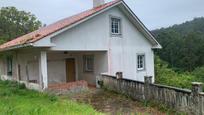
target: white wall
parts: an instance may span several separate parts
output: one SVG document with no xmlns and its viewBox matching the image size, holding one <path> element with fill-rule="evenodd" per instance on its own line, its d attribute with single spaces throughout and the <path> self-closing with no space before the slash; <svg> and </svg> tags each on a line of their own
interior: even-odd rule
<svg viewBox="0 0 204 115">
<path fill-rule="evenodd" d="M 16 64 L 17 64 L 16 67 L 19 63 L 20 67 L 20 73 L 21 81 L 27 81 L 28 76 L 29 78 L 29 80 L 37 80 L 37 83 L 40 83 L 39 70 L 39 52 L 32 52 L 32 49 L 30 52 L 30 50 L 28 51 L 21 51 L 17 53 L 17 60 L 18 60 Z M 27 69 L 26 71 L 26 67 L 27 65 Z M 17 69 L 16 71 L 18 71 Z M 28 69 L 28 73 L 27 71 Z"/>
<path fill-rule="evenodd" d="M 48 81 L 50 84 L 61 83 L 66 83 L 66 58 L 75 58 L 75 56 L 71 56 L 70 54 L 65 54 L 62 52 L 48 52 L 47 59 L 48 57 Z"/>
<path fill-rule="evenodd" d="M 66 70 L 65 59 L 60 59 L 62 60 L 49 60 L 48 63 L 48 83 L 65 83 L 66 81 Z"/>
<path fill-rule="evenodd" d="M 107 60 L 107 56 L 106 52 L 69 52 L 66 54 L 65 54 L 62 52 L 49 52 L 48 55 L 48 77 L 49 83 L 62 83 L 66 82 L 66 59 L 69 58 L 73 58 L 75 59 L 76 67 L 76 79 L 79 80 L 85 80 L 90 84 L 91 84 L 95 85 L 96 81 L 96 77 L 98 74 L 99 76 L 101 72 L 106 72 L 108 67 Z M 94 72 L 90 73 L 84 72 L 83 69 L 83 56 L 89 54 L 94 55 Z"/>
<path fill-rule="evenodd" d="M 152 46 L 143 35 L 138 30 L 124 15 L 124 14 L 117 9 L 113 9 L 109 11 L 110 14 L 117 17 L 120 17 L 122 21 L 122 37 L 109 38 L 110 49 L 109 51 L 110 55 L 109 59 L 110 65 L 110 69 L 109 73 L 113 75 L 118 71 L 122 71 L 124 75 L 125 78 L 130 79 L 142 81 L 144 81 L 144 76 L 149 75 L 154 76 L 154 56 L 153 52 L 151 48 Z M 145 62 L 146 66 L 144 71 L 137 71 L 137 54 L 142 54 L 140 53 L 145 54 Z"/>
<path fill-rule="evenodd" d="M 57 51 L 60 50 L 65 50 L 78 51 L 83 50 L 87 51 L 94 50 L 107 50 L 109 55 L 108 56 L 108 73 L 114 76 L 116 72 L 121 71 L 124 73 L 124 77 L 128 79 L 138 80 L 140 81 L 144 81 L 144 76 L 149 75 L 154 76 L 154 55 L 152 50 L 152 46 L 148 40 L 144 36 L 129 20 L 119 8 L 115 7 L 87 21 L 60 34 L 51 39 L 51 42 L 57 46 L 51 48 L 51 50 Z M 112 37 L 110 34 L 110 16 L 120 17 L 122 21 L 122 37 Z M 137 60 L 136 55 L 139 53 L 144 53 L 146 58 L 146 69 L 143 71 L 137 71 Z"/>
<path fill-rule="evenodd" d="M 79 55 L 78 60 L 78 65 L 79 71 L 78 69 L 79 76 L 79 80 L 85 80 L 89 82 L 89 84 L 95 85 L 96 83 L 96 76 L 99 76 L 100 74 L 108 71 L 108 65 L 107 58 L 108 60 L 107 53 L 105 52 L 89 52 L 87 53 L 83 53 Z M 84 72 L 83 65 L 83 55 L 88 55 L 86 54 L 91 55 L 95 56 L 94 57 L 94 72 Z"/>
<path fill-rule="evenodd" d="M 100 75 L 101 72 L 106 72 L 108 71 L 107 52 L 70 52 L 66 53 L 62 52 L 49 52 L 48 50 L 47 55 L 48 63 L 47 67 L 48 71 L 48 83 L 51 84 L 62 83 L 66 83 L 66 59 L 69 58 L 73 58 L 75 59 L 76 67 L 76 80 L 85 80 L 90 84 L 91 84 L 95 85 L 96 81 L 96 76 Z M 18 77 L 17 73 L 18 69 L 16 68 L 19 64 L 20 65 L 20 69 L 21 81 L 27 81 L 28 76 L 29 76 L 29 80 L 37 80 L 38 85 L 40 83 L 39 70 L 39 56 L 41 49 L 35 50 L 35 51 L 32 49 L 23 51 L 13 53 L 14 57 L 16 54 L 17 58 L 13 57 L 15 58 L 13 62 L 13 74 L 12 78 L 16 78 Z M 92 73 L 87 73 L 83 71 L 83 56 L 89 54 L 94 55 L 94 72 Z M 5 75 L 7 74 L 6 69 L 6 59 L 4 58 L 0 58 L 0 65 L 1 75 Z M 28 69 L 28 73 L 27 75 L 26 69 L 26 65 Z"/>
</svg>

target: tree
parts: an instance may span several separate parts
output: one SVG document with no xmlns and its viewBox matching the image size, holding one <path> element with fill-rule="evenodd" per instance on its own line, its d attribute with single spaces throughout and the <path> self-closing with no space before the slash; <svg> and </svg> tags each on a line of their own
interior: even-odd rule
<svg viewBox="0 0 204 115">
<path fill-rule="evenodd" d="M 167 28 L 163 28 L 158 30 L 154 30 L 153 33 L 154 33 L 156 38 L 163 47 L 163 49 L 159 50 L 156 52 L 159 57 L 163 60 L 169 63 L 169 67 L 173 68 L 177 72 L 189 71 L 190 72 L 194 70 L 195 68 L 200 67 L 204 65 L 204 18 L 196 18 L 196 19 L 184 23 L 179 25 L 175 25 L 171 27 Z"/>
<path fill-rule="evenodd" d="M 34 15 L 29 12 L 21 11 L 18 10 L 14 7 L 2 7 L 0 10 L 0 43 L 2 43 L 11 40 L 15 38 L 23 35 L 38 29 L 42 26 L 42 23 L 38 20 L 37 19 Z"/>
</svg>

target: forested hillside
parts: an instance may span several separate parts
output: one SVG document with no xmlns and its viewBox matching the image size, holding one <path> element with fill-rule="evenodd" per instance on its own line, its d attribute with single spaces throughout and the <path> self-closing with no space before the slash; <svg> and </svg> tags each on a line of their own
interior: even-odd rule
<svg viewBox="0 0 204 115">
<path fill-rule="evenodd" d="M 185 22 L 185 23 L 179 25 L 175 25 L 171 27 L 167 28 L 164 28 L 152 31 L 156 38 L 161 44 L 163 47 L 163 49 L 156 52 L 159 57 L 163 60 L 168 62 L 170 67 L 177 71 L 186 71 L 191 72 L 196 68 L 200 67 L 204 65 L 204 18 L 202 17 L 200 18 L 195 18 L 194 20 Z"/>
<path fill-rule="evenodd" d="M 191 88 L 191 82 L 196 82 L 194 81 L 203 82 L 204 84 L 204 19 L 203 17 L 201 18 L 195 18 L 194 20 L 183 23 L 184 24 L 177 25 L 171 26 L 173 27 L 164 28 L 152 31 L 156 38 L 160 43 L 162 45 L 163 49 L 156 51 L 157 56 L 155 60 L 156 76 L 156 83 L 173 86 L 185 88 Z"/>
</svg>

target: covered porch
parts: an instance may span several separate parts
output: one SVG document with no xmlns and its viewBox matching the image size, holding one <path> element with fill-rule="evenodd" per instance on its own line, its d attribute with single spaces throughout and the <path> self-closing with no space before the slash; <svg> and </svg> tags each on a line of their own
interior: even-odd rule
<svg viewBox="0 0 204 115">
<path fill-rule="evenodd" d="M 96 76 L 99 76 L 101 73 L 108 72 L 108 59 L 107 52 L 105 51 L 39 51 L 41 52 L 36 52 L 31 54 L 29 53 L 19 53 L 17 59 L 18 80 L 23 81 L 29 84 L 33 84 L 38 85 L 41 89 L 54 88 L 60 88 L 61 85 L 64 89 L 65 87 L 69 88 L 69 87 L 77 84 L 82 85 L 80 84 L 85 85 L 96 86 Z"/>
</svg>

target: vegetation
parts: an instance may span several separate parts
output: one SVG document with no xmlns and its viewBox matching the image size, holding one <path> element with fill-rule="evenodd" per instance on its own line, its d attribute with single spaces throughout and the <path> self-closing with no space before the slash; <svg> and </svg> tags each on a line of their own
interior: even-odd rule
<svg viewBox="0 0 204 115">
<path fill-rule="evenodd" d="M 155 63 L 156 73 L 156 83 L 173 86 L 183 88 L 191 88 L 191 82 L 197 81 L 199 82 L 203 82 L 204 84 L 204 18 L 195 18 L 194 20 L 183 23 L 184 24 L 176 25 L 172 26 L 172 27 L 155 30 L 153 32 L 157 40 L 160 42 L 164 49 L 156 51 L 157 56 L 158 55 L 155 59 L 156 65 Z"/>
<path fill-rule="evenodd" d="M 60 97 L 55 97 L 57 96 L 47 94 L 25 89 L 25 85 L 14 82 L 6 81 L 0 81 L 0 115 L 73 115 L 82 114 L 86 115 L 90 115 L 101 114 L 94 110 L 91 106 L 83 104 L 79 104 L 75 102 L 74 101 L 61 99 Z"/>
<path fill-rule="evenodd" d="M 42 25 L 40 21 L 38 21 L 36 17 L 32 14 L 30 12 L 20 11 L 18 10 L 14 7 L 2 7 L 0 10 L 0 44 L 2 43 L 10 40 L 20 36 L 38 29 Z"/>
<path fill-rule="evenodd" d="M 163 61 L 158 57 L 155 58 L 155 63 L 156 79 L 156 83 L 166 85 L 178 87 L 182 88 L 186 88 L 190 89 L 191 87 L 191 82 L 196 81 L 195 76 L 194 76 L 189 73 L 178 73 L 174 71 L 170 68 L 168 68 L 168 63 Z"/>
<path fill-rule="evenodd" d="M 163 47 L 163 49 L 157 51 L 157 55 L 163 60 L 169 63 L 169 67 L 174 68 L 172 69 L 178 72 L 185 71 L 192 72 L 195 68 L 200 67 L 204 65 L 204 18 L 195 18 L 194 20 L 183 23 L 184 24 L 176 25 L 172 26 L 172 27 L 155 30 L 153 32 L 156 38 L 161 44 Z"/>
</svg>

